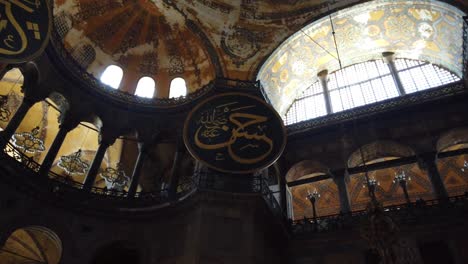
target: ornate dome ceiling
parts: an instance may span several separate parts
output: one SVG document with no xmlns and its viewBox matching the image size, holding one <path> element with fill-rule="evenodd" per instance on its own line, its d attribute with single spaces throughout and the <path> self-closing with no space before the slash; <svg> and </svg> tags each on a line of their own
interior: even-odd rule
<svg viewBox="0 0 468 264">
<path fill-rule="evenodd" d="M 463 12 L 452 6 L 442 2 L 434 1 L 377 0 L 354 6 L 334 13 L 329 17 L 323 17 L 300 30 L 283 43 L 268 59 L 262 67 L 258 75 L 272 104 L 280 114 L 285 114 L 291 104 L 303 91 L 317 80 L 317 73 L 325 69 L 331 72 L 340 69 L 339 57 L 343 67 L 369 60 L 382 58 L 382 52 L 394 52 L 396 57 L 415 59 L 429 62 L 442 66 L 460 76 L 462 72 Z M 334 43 L 332 23 L 333 23 L 336 39 L 336 48 Z"/>
<path fill-rule="evenodd" d="M 55 24 L 57 32 L 63 39 L 64 46 L 78 63 L 90 73 L 99 78 L 106 67 L 110 65 L 117 65 L 124 69 L 124 77 L 119 89 L 133 94 L 139 79 L 145 76 L 151 77 L 155 80 L 158 91 L 157 97 L 168 97 L 170 81 L 176 77 L 184 77 L 191 92 L 203 86 L 215 78 L 215 69 L 207 47 L 203 41 L 203 35 L 193 31 L 187 23 L 185 16 L 172 6 L 156 1 L 141 0 L 137 1 L 94 0 L 90 1 L 72 0 L 56 0 L 54 6 Z"/>
<path fill-rule="evenodd" d="M 202 0 L 197 1 L 141 0 L 54 0 L 55 28 L 65 47 L 79 65 L 98 78 L 107 66 L 114 64 L 124 68 L 124 77 L 119 89 L 133 94 L 138 81 L 142 76 L 150 76 L 155 80 L 158 92 L 157 97 L 168 97 L 170 81 L 175 77 L 183 77 L 187 82 L 188 92 L 193 92 L 206 84 L 216 77 L 223 77 L 246 80 L 253 80 L 265 57 L 269 54 L 285 39 L 313 18 L 330 9 L 334 10 L 360 1 L 358 0 L 334 1 L 317 0 L 309 1 L 296 0 L 282 1 L 275 0 L 257 1 Z"/>
</svg>

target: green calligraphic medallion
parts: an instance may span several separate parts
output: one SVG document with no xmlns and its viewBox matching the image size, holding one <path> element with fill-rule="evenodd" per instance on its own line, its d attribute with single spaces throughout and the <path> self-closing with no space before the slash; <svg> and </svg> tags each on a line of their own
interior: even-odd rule
<svg viewBox="0 0 468 264">
<path fill-rule="evenodd" d="M 50 37 L 52 22 L 52 18 L 51 11 L 48 0 L 0 0 L 0 63 L 21 63 L 33 59 L 42 53 L 46 46 Z"/>
<path fill-rule="evenodd" d="M 286 142 L 286 132 L 281 118 L 273 108 L 257 97 L 243 93 L 225 93 L 208 98 L 195 107 L 187 117 L 184 127 L 184 142 L 192 156 L 209 167 L 219 171 L 233 173 L 249 173 L 263 169 L 274 163 L 283 152 Z"/>
</svg>

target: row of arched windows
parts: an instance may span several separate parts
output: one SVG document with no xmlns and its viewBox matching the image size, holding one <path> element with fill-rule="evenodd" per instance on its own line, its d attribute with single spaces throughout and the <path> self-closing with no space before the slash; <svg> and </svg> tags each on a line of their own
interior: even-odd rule
<svg viewBox="0 0 468 264">
<path fill-rule="evenodd" d="M 115 89 L 119 87 L 123 77 L 123 70 L 119 66 L 113 65 L 109 65 L 102 74 L 100 78 L 101 82 Z M 156 96 L 156 84 L 154 80 L 150 77 L 145 76 L 140 79 L 137 84 L 135 95 L 141 97 L 152 98 Z M 175 98 L 187 95 L 187 90 L 186 83 L 184 79 L 180 77 L 175 77 L 171 82 L 170 87 L 169 98 Z"/>
<path fill-rule="evenodd" d="M 285 117 L 285 124 L 289 125 L 315 118 L 351 109 L 357 107 L 416 92 L 436 87 L 461 80 L 453 73 L 431 63 L 417 60 L 403 59 L 395 59 L 395 71 L 393 73 L 387 63 L 380 59 L 352 65 L 330 74 L 326 78 L 325 85 L 319 81 L 312 84 L 299 96 L 295 100 L 289 109 Z M 398 87 L 395 78 L 400 80 L 402 87 Z"/>
</svg>

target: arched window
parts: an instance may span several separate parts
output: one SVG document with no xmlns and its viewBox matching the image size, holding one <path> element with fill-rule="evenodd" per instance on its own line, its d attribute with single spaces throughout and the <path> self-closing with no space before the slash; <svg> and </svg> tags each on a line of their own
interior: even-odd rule
<svg viewBox="0 0 468 264">
<path fill-rule="evenodd" d="M 346 110 L 365 105 L 400 96 L 400 94 L 388 65 L 382 60 L 373 60 L 349 66 L 328 75 L 327 87 L 325 91 L 320 81 L 315 82 L 304 91 L 293 103 L 286 114 L 285 121 L 286 125 L 289 125 L 321 116 Z M 439 86 L 461 80 L 453 73 L 433 64 L 422 61 L 406 59 L 396 59 L 395 64 L 397 72 L 395 73 L 400 79 L 403 86 L 404 93 L 407 94 Z M 327 113 L 326 107 L 328 103 L 331 112 Z"/>
<path fill-rule="evenodd" d="M 398 73 L 404 87 L 406 93 L 411 93 L 439 86 L 460 80 L 456 75 L 440 67 L 430 63 L 416 60 L 400 59 L 396 59 L 395 63 Z"/>
<path fill-rule="evenodd" d="M 102 74 L 100 79 L 102 83 L 106 84 L 115 89 L 119 89 L 118 88 L 120 84 L 123 76 L 123 70 L 119 67 L 115 65 L 109 65 Z"/>
<path fill-rule="evenodd" d="M 69 32 L 72 27 L 72 22 L 70 18 L 64 13 L 66 12 L 62 12 L 54 16 L 54 25 L 57 32 L 60 36 L 62 38 L 64 38 L 68 32 Z"/>
<path fill-rule="evenodd" d="M 96 53 L 94 49 L 91 45 L 87 44 L 83 45 L 81 45 L 75 48 L 71 54 L 74 60 L 81 66 L 86 69 L 88 68 L 90 64 L 94 61 L 96 57 Z"/>
<path fill-rule="evenodd" d="M 463 57 L 463 27 L 465 14 L 457 7 L 448 5 L 443 1 L 414 1 L 396 0 L 394 1 L 370 1 L 332 13 L 305 26 L 283 42 L 264 63 L 258 72 L 257 79 L 261 82 L 264 93 L 270 103 L 282 116 L 286 116 L 285 123 L 289 125 L 319 116 L 338 112 L 443 85 L 459 80 L 464 71 L 462 59 L 453 59 Z M 429 10 L 438 14 L 420 23 L 414 23 L 414 5 L 417 2 L 419 10 Z M 439 31 L 443 31 L 454 37 L 440 38 Z M 372 14 L 379 13 L 379 17 L 372 17 L 369 12 L 362 10 L 372 10 Z M 389 23 L 396 23 L 392 29 L 388 28 Z M 439 30 L 440 23 L 444 23 L 444 30 Z M 369 106 L 365 111 L 373 111 Z M 335 30 L 329 30 L 332 24 Z M 398 17 L 393 11 L 398 10 Z M 329 75 L 323 74 L 325 70 Z M 446 23 L 449 19 L 452 23 Z M 325 100 L 323 104 L 321 97 Z"/>
<path fill-rule="evenodd" d="M 353 65 L 337 71 L 329 76 L 328 87 L 330 94 L 332 112 L 338 112 L 360 106 L 395 97 L 399 95 L 388 66 L 381 60 L 375 60 Z"/>
<path fill-rule="evenodd" d="M 170 88 L 169 98 L 174 98 L 182 96 L 186 96 L 187 92 L 187 89 L 185 80 L 183 78 L 177 77 L 178 78 L 174 78 L 171 83 Z"/>
<path fill-rule="evenodd" d="M 292 105 L 286 115 L 285 123 L 290 124 L 303 121 L 322 116 L 327 114 L 323 90 L 320 82 L 316 82 L 305 90 L 303 94 L 299 96 L 296 100 Z"/>
<path fill-rule="evenodd" d="M 136 88 L 135 95 L 142 97 L 151 98 L 154 96 L 155 90 L 155 82 L 152 78 L 148 77 L 142 77 L 139 81 Z"/>
</svg>

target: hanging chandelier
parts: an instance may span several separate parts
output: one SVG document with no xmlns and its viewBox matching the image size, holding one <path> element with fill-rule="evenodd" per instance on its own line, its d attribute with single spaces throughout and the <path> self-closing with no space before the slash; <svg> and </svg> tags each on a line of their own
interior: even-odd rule
<svg viewBox="0 0 468 264">
<path fill-rule="evenodd" d="M 462 172 L 466 172 L 468 169 L 468 161 L 464 160 L 463 167 L 461 169 Z"/>
<path fill-rule="evenodd" d="M 36 153 L 44 151 L 45 149 L 44 141 L 38 137 L 39 133 L 39 127 L 34 127 L 30 132 L 26 132 L 16 133 L 13 135 L 12 140 L 13 145 L 19 149 L 29 153 Z"/>
<path fill-rule="evenodd" d="M 123 191 L 124 189 L 127 185 L 129 181 L 130 180 L 128 176 L 126 176 L 125 171 L 121 168 L 121 164 L 119 163 L 118 163 L 116 168 L 109 167 L 99 174 L 100 177 L 104 179 L 106 186 L 107 189 L 112 190 L 119 191 Z"/>
<path fill-rule="evenodd" d="M 57 166 L 66 171 L 69 175 L 78 174 L 85 174 L 89 168 L 89 164 L 82 160 L 81 161 L 81 156 L 82 152 L 80 148 L 78 151 L 69 155 L 60 157 Z"/>
</svg>

